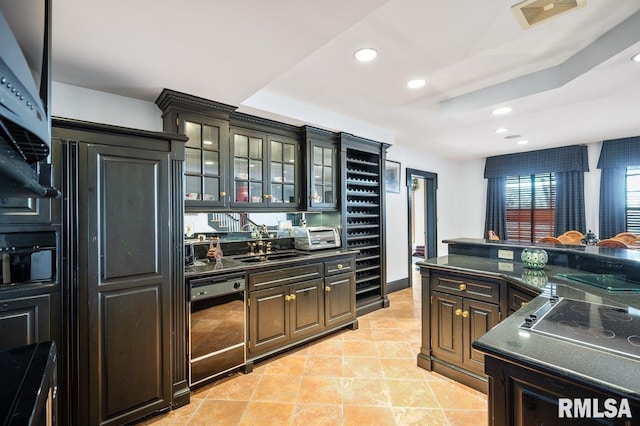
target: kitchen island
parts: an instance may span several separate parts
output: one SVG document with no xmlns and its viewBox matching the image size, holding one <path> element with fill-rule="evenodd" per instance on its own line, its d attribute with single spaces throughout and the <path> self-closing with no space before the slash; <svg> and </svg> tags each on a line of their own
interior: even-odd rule
<svg viewBox="0 0 640 426">
<path fill-rule="evenodd" d="M 545 246 L 551 260 L 541 272 L 524 268 L 519 260 L 522 249 L 532 246 L 482 240 L 461 239 L 449 241 L 450 255 L 421 262 L 423 305 L 423 342 L 417 365 L 444 374 L 489 394 L 489 420 L 492 425 L 533 424 L 591 424 L 587 417 L 602 416 L 597 424 L 640 424 L 640 349 L 637 345 L 640 333 L 640 288 L 636 280 L 640 267 L 636 251 L 589 247 Z M 567 414 L 577 414 L 580 419 L 559 418 L 561 405 Z M 576 403 L 575 398 L 579 398 L 580 411 L 576 413 L 567 405 Z M 575 311 L 584 317 L 571 317 L 558 309 Z M 624 416 L 623 404 L 628 404 L 632 418 Z M 623 324 L 622 328 L 611 326 L 610 318 Z M 520 292 L 529 296 L 529 300 L 514 298 Z M 605 412 L 604 405 L 607 400 L 611 409 Z M 520 306 L 513 306 L 520 299 Z"/>
</svg>

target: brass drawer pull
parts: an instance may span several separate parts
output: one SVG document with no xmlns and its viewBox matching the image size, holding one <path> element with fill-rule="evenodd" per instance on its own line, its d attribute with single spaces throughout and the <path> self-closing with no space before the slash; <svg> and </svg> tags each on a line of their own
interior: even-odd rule
<svg viewBox="0 0 640 426">
<path fill-rule="evenodd" d="M 469 312 L 467 311 L 463 311 L 462 314 L 463 317 L 465 318 L 469 317 Z"/>
<path fill-rule="evenodd" d="M 521 308 L 522 307 L 526 306 L 528 302 L 524 301 L 523 300 L 520 304 Z"/>
<path fill-rule="evenodd" d="M 292 294 L 288 297 L 290 297 L 290 300 L 294 300 L 296 299 L 296 295 L 294 294 Z"/>
<path fill-rule="evenodd" d="M 331 291 L 331 287 L 330 286 L 326 286 L 325 289 L 326 292 L 330 292 Z"/>
<path fill-rule="evenodd" d="M 461 291 L 465 291 L 467 287 L 466 284 L 462 283 L 459 286 L 459 290 Z"/>
<path fill-rule="evenodd" d="M 285 295 L 285 301 L 290 301 L 291 299 L 292 298 L 288 295 Z"/>
<path fill-rule="evenodd" d="M 343 269 L 344 266 L 342 264 L 338 264 L 337 267 L 338 271 L 339 270 Z"/>
<path fill-rule="evenodd" d="M 226 196 L 226 192 L 222 191 L 220 193 L 221 198 L 222 197 Z"/>
<path fill-rule="evenodd" d="M 462 315 L 462 309 L 456 309 L 455 312 L 454 312 L 456 316 L 458 316 Z"/>
</svg>

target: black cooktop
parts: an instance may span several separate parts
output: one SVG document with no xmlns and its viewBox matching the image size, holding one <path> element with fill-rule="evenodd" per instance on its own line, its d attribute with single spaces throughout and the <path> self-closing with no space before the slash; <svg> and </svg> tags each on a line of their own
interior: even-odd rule
<svg viewBox="0 0 640 426">
<path fill-rule="evenodd" d="M 624 308 L 563 298 L 552 298 L 550 302 L 533 315 L 526 319 L 522 327 L 533 331 L 580 344 L 591 346 L 635 358 L 640 358 L 640 310 Z"/>
</svg>

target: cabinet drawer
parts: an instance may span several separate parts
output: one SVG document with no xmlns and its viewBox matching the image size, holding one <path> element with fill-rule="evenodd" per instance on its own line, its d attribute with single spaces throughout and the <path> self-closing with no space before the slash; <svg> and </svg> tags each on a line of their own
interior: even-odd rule
<svg viewBox="0 0 640 426">
<path fill-rule="evenodd" d="M 496 303 L 499 303 L 500 297 L 500 283 L 496 281 L 482 280 L 473 277 L 461 275 L 454 275 L 434 274 L 432 277 L 432 290 L 452 294 L 459 295 L 468 298 Z"/>
<path fill-rule="evenodd" d="M 253 291 L 259 289 L 285 285 L 317 278 L 322 278 L 323 274 L 323 263 L 311 264 L 284 268 L 272 271 L 253 273 L 249 275 L 249 291 Z"/>
<path fill-rule="evenodd" d="M 355 258 L 343 258 L 341 259 L 326 261 L 324 264 L 324 272 L 325 276 L 332 275 L 340 273 L 347 273 L 355 271 Z"/>
<path fill-rule="evenodd" d="M 513 313 L 519 309 L 524 306 L 531 300 L 537 296 L 536 294 L 519 290 L 509 286 L 508 291 L 508 300 L 509 314 Z"/>
</svg>

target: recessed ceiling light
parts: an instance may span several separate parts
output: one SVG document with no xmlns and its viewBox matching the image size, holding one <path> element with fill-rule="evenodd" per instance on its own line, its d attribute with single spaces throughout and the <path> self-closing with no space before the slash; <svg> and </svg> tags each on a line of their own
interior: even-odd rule
<svg viewBox="0 0 640 426">
<path fill-rule="evenodd" d="M 415 79 L 408 81 L 406 84 L 407 87 L 413 89 L 421 88 L 421 87 L 425 86 L 426 82 L 424 79 Z"/>
<path fill-rule="evenodd" d="M 364 48 L 357 50 L 354 54 L 354 58 L 359 61 L 362 62 L 367 62 L 371 61 L 377 57 L 377 52 L 375 49 L 371 48 Z"/>
<path fill-rule="evenodd" d="M 512 110 L 512 108 L 510 107 L 501 107 L 493 110 L 492 113 L 494 115 L 502 115 L 510 113 Z"/>
<path fill-rule="evenodd" d="M 495 128 L 495 133 L 498 134 L 500 134 L 508 132 L 510 130 L 507 128 L 497 128 L 496 130 Z"/>
<path fill-rule="evenodd" d="M 636 54 L 630 59 L 634 62 L 640 63 L 640 53 Z"/>
<path fill-rule="evenodd" d="M 524 145 L 529 143 L 529 141 L 525 140 L 521 140 L 516 143 L 519 145 Z"/>
</svg>

